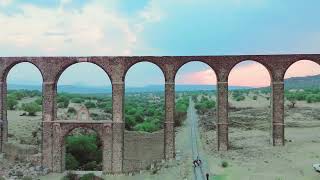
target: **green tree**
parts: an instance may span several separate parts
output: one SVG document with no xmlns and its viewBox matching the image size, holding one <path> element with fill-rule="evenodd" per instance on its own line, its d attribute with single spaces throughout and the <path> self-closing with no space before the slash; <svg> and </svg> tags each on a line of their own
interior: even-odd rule
<svg viewBox="0 0 320 180">
<path fill-rule="evenodd" d="M 85 104 L 86 108 L 91 109 L 91 108 L 95 108 L 96 106 L 96 104 L 90 101 L 87 101 Z"/>
<path fill-rule="evenodd" d="M 31 116 L 35 116 L 36 114 L 36 112 L 41 111 L 41 105 L 40 107 L 37 103 L 33 102 L 30 102 L 32 103 L 26 103 L 22 104 L 22 110 L 28 112 L 28 115 Z"/>
<path fill-rule="evenodd" d="M 18 103 L 16 96 L 12 94 L 11 94 L 7 96 L 7 105 L 9 110 L 15 110 L 16 106 Z"/>
</svg>

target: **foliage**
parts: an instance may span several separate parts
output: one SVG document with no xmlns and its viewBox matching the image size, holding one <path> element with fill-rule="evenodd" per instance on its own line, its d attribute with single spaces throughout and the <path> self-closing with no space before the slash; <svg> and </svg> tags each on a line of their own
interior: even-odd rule
<svg viewBox="0 0 320 180">
<path fill-rule="evenodd" d="M 75 108 L 73 107 L 69 107 L 67 111 L 67 113 L 76 114 L 77 112 Z"/>
<path fill-rule="evenodd" d="M 7 96 L 7 106 L 9 110 L 15 110 L 18 103 L 17 98 L 15 95 L 11 94 Z"/>
<path fill-rule="evenodd" d="M 258 97 L 256 95 L 252 97 L 253 100 L 257 100 Z"/>
<path fill-rule="evenodd" d="M 35 102 L 36 103 L 39 105 L 42 105 L 42 97 L 40 97 L 36 99 Z"/>
<path fill-rule="evenodd" d="M 41 106 L 35 102 L 30 102 L 32 103 L 26 103 L 22 104 L 21 108 L 23 109 L 21 110 L 28 112 L 29 117 L 30 116 L 34 116 L 37 114 L 35 113 L 41 111 Z"/>
<path fill-rule="evenodd" d="M 203 112 L 207 110 L 215 108 L 216 104 L 217 103 L 213 100 L 210 100 L 208 97 L 202 96 L 200 101 L 199 101 L 195 103 L 195 107 L 198 112 Z"/>
<path fill-rule="evenodd" d="M 66 151 L 68 156 L 66 158 L 66 168 L 69 170 L 101 170 L 101 166 L 98 164 L 101 164 L 102 160 L 102 149 L 101 151 L 102 145 L 100 139 L 98 138 L 96 134 L 92 134 L 88 135 L 78 135 L 68 136 L 66 139 Z"/>
<path fill-rule="evenodd" d="M 89 173 L 84 175 L 79 179 L 82 180 L 92 180 L 96 177 L 95 176 L 93 173 Z"/>
<path fill-rule="evenodd" d="M 228 167 L 228 162 L 226 161 L 222 161 L 221 166 L 224 168 Z"/>
<path fill-rule="evenodd" d="M 69 104 L 69 99 L 71 98 L 67 95 L 65 94 L 61 94 L 59 95 L 58 96 L 57 101 L 59 109 L 60 108 L 67 108 Z"/>
<path fill-rule="evenodd" d="M 89 109 L 97 107 L 96 106 L 96 104 L 94 102 L 88 101 L 87 102 L 86 101 L 84 105 L 87 106 L 85 107 Z"/>
</svg>

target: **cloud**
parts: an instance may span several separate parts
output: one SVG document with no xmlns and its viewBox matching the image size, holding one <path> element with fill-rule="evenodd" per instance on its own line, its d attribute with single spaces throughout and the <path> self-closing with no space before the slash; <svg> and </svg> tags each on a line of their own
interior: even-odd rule
<svg viewBox="0 0 320 180">
<path fill-rule="evenodd" d="M 204 85 L 211 84 L 216 84 L 216 76 L 213 70 L 211 69 L 208 69 L 204 70 L 196 72 L 192 72 L 177 74 L 176 81 L 177 84 L 200 84 Z"/>
<path fill-rule="evenodd" d="M 285 78 L 296 77 L 301 77 L 305 76 L 316 75 L 320 74 L 320 65 L 314 62 L 307 60 L 301 60 L 291 65 L 286 72 L 285 77 Z"/>
<path fill-rule="evenodd" d="M 115 1 L 110 0 L 109 6 L 105 6 L 101 1 L 94 1 L 85 5 L 80 9 L 64 9 L 63 6 L 71 2 L 71 0 L 60 0 L 60 8 L 42 8 L 35 5 L 27 4 L 18 5 L 22 13 L 11 15 L 9 16 L 0 12 L 0 24 L 1 28 L 0 39 L 0 46 L 3 50 L 0 55 L 3 56 L 16 56 L 29 55 L 38 56 L 43 55 L 47 56 L 62 55 L 72 55 L 76 56 L 87 55 L 130 55 L 134 54 L 135 49 L 139 49 L 138 45 L 143 44 L 143 38 L 138 38 L 139 33 L 143 30 L 145 25 L 160 17 L 152 14 L 152 9 L 145 7 L 136 17 L 124 17 L 121 13 L 116 11 Z M 15 51 L 9 50 L 14 49 Z"/>
<path fill-rule="evenodd" d="M 12 2 L 12 0 L 0 0 L 0 6 L 7 6 L 11 4 Z"/>
</svg>

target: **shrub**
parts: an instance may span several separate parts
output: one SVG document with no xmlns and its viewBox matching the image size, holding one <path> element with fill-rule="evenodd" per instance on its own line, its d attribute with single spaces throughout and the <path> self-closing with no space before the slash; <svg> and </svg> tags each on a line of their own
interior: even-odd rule
<svg viewBox="0 0 320 180">
<path fill-rule="evenodd" d="M 25 176 L 21 179 L 24 180 L 33 180 L 33 178 L 29 176 Z"/>
<path fill-rule="evenodd" d="M 66 137 L 66 152 L 71 155 L 73 155 L 66 158 L 66 166 L 68 170 L 76 170 L 82 168 L 80 169 L 86 168 L 83 170 L 101 170 L 101 167 L 96 164 L 101 164 L 102 160 L 102 154 L 101 147 L 102 145 L 99 138 L 95 135 L 75 135 L 71 136 Z M 95 168 L 93 169 L 87 169 L 89 168 Z"/>
<path fill-rule="evenodd" d="M 15 110 L 17 103 L 18 105 L 17 97 L 13 95 L 8 95 L 7 100 L 7 105 L 9 110 Z"/>
<path fill-rule="evenodd" d="M 258 97 L 257 96 L 253 96 L 253 100 L 257 100 Z"/>
<path fill-rule="evenodd" d="M 238 96 L 234 99 L 237 101 L 241 101 L 245 100 L 245 97 L 241 95 L 242 96 Z"/>
<path fill-rule="evenodd" d="M 90 101 L 89 101 L 85 103 L 86 108 L 90 109 L 91 108 L 95 108 L 96 106 L 96 104 Z"/>
<path fill-rule="evenodd" d="M 77 160 L 72 154 L 68 153 L 66 155 L 66 169 L 70 170 L 74 170 L 78 169 L 79 165 L 79 162 Z"/>
<path fill-rule="evenodd" d="M 32 103 L 28 103 L 22 104 L 22 110 L 28 112 L 28 115 L 31 116 L 35 116 L 36 114 L 36 112 L 41 111 L 41 105 L 40 107 L 37 103 L 33 102 L 30 102 Z"/>
<path fill-rule="evenodd" d="M 77 175 L 70 172 L 68 172 L 66 176 L 65 176 L 60 180 L 77 180 Z"/>
<path fill-rule="evenodd" d="M 95 176 L 93 173 L 89 173 L 84 175 L 78 180 L 94 180 Z"/>
<path fill-rule="evenodd" d="M 71 99 L 71 102 L 74 103 L 80 103 L 84 102 L 84 99 L 80 98 L 75 98 Z"/>
<path fill-rule="evenodd" d="M 226 161 L 222 161 L 221 166 L 224 168 L 228 167 L 228 162 Z"/>
<path fill-rule="evenodd" d="M 35 100 L 35 103 L 39 104 L 37 105 L 42 105 L 42 97 L 38 98 Z"/>
<path fill-rule="evenodd" d="M 74 107 L 69 107 L 67 111 L 67 113 L 76 114 L 77 112 Z"/>
</svg>

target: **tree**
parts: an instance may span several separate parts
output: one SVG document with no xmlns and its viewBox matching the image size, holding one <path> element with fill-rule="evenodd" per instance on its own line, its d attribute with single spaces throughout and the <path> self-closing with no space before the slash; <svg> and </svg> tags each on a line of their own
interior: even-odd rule
<svg viewBox="0 0 320 180">
<path fill-rule="evenodd" d="M 85 104 L 86 108 L 90 109 L 91 108 L 95 108 L 96 106 L 96 104 L 90 101 L 87 101 Z"/>
<path fill-rule="evenodd" d="M 40 107 L 37 103 L 33 102 L 30 102 L 32 103 L 28 103 L 22 104 L 22 110 L 26 111 L 27 113 L 28 111 L 28 115 L 31 116 L 35 116 L 36 114 L 36 112 L 41 111 L 41 105 Z"/>
<path fill-rule="evenodd" d="M 15 108 L 18 103 L 16 96 L 12 94 L 13 95 L 8 95 L 7 100 L 7 105 L 9 110 L 15 110 Z"/>
<path fill-rule="evenodd" d="M 296 104 L 297 100 L 297 96 L 296 98 L 295 94 L 291 93 L 286 96 L 287 100 L 292 104 L 288 107 L 293 108 L 294 108 Z"/>
</svg>

